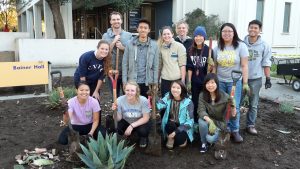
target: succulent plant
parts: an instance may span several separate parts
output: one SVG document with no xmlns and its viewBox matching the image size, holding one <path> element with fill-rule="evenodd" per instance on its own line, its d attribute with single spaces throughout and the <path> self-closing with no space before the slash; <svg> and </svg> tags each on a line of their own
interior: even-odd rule
<svg viewBox="0 0 300 169">
<path fill-rule="evenodd" d="M 58 90 L 54 90 L 52 91 L 51 91 L 49 95 L 47 104 L 48 104 L 51 109 L 59 108 L 63 106 L 61 101 L 60 94 Z M 63 88 L 64 96 L 66 99 L 67 100 L 75 96 L 76 95 L 76 91 L 75 88 L 71 88 L 65 87 L 67 88 Z"/>
<path fill-rule="evenodd" d="M 290 102 L 284 101 L 285 102 L 281 102 L 279 105 L 279 111 L 284 113 L 293 114 L 294 112 L 294 108 L 292 104 Z"/>
<path fill-rule="evenodd" d="M 122 140 L 118 143 L 116 134 L 110 135 L 106 135 L 105 140 L 101 133 L 100 131 L 98 134 L 98 139 L 96 140 L 92 138 L 91 137 L 87 143 L 87 149 L 84 145 L 80 144 L 81 148 L 82 148 L 83 154 L 79 153 L 77 153 L 79 157 L 85 164 L 87 166 L 91 169 L 119 169 L 124 167 L 127 159 L 129 155 L 133 150 L 134 149 L 134 145 L 127 147 L 125 145 L 125 140 Z"/>
</svg>

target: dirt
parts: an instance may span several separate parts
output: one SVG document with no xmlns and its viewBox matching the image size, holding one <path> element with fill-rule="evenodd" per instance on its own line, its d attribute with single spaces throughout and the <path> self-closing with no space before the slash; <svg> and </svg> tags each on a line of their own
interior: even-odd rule
<svg viewBox="0 0 300 169">
<path fill-rule="evenodd" d="M 211 150 L 205 154 L 200 154 L 199 149 L 199 138 L 184 149 L 176 148 L 171 151 L 163 148 L 162 156 L 156 157 L 145 154 L 138 148 L 129 156 L 125 168 L 128 169 L 146 169 L 163 168 L 168 169 L 207 168 L 233 168 L 237 169 L 252 168 L 262 168 L 266 169 L 275 168 L 295 169 L 300 167 L 300 111 L 293 114 L 286 114 L 279 112 L 278 105 L 262 99 L 260 102 L 257 124 L 258 136 L 254 136 L 250 135 L 245 132 L 245 115 L 241 115 L 241 133 L 244 138 L 244 142 L 240 144 L 231 144 L 228 159 L 219 161 L 213 158 L 213 151 Z M 37 147 L 55 148 L 59 150 L 60 158 L 60 162 L 57 162 L 53 165 L 45 168 L 55 168 L 66 169 L 85 166 L 81 163 L 72 163 L 66 162 L 63 154 L 68 150 L 66 146 L 57 145 L 57 138 L 62 129 L 59 125 L 62 115 L 61 110 L 51 110 L 45 106 L 46 98 L 33 98 L 31 99 L 24 99 L 5 101 L 0 101 L 0 168 L 5 169 L 13 168 L 15 162 L 14 157 L 25 149 L 33 149 Z M 102 117 L 112 112 L 109 109 L 110 95 L 105 85 L 104 92 L 102 96 L 103 100 L 100 104 L 103 110 Z M 41 86 L 25 87 L 25 92 L 32 93 L 44 89 Z M 63 86 L 71 86 L 73 82 L 71 77 L 65 77 L 62 82 Z M 16 94 L 13 90 L 7 89 L 0 89 L 0 95 Z M 284 134 L 274 130 L 277 129 L 292 132 L 289 134 Z"/>
</svg>

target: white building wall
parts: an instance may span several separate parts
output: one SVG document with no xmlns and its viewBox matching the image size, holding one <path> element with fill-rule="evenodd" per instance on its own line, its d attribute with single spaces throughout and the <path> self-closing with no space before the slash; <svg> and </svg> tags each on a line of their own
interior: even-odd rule
<svg viewBox="0 0 300 169">
<path fill-rule="evenodd" d="M 19 61 L 50 61 L 54 67 L 69 66 L 74 66 L 78 65 L 79 58 L 83 53 L 91 50 L 95 50 L 99 40 L 94 40 L 72 39 L 18 39 L 19 53 Z"/>
<path fill-rule="evenodd" d="M 186 13 L 191 12 L 195 9 L 197 8 L 201 8 L 202 3 L 201 1 L 203 0 L 173 0 L 172 17 L 172 22 L 175 23 L 184 18 Z"/>
</svg>

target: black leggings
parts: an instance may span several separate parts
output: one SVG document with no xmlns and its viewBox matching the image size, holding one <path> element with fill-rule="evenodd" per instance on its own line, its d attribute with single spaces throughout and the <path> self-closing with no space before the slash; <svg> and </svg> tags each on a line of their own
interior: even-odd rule
<svg viewBox="0 0 300 169">
<path fill-rule="evenodd" d="M 92 123 L 85 125 L 72 125 L 73 130 L 79 132 L 79 135 L 87 135 L 90 131 L 92 127 Z M 63 131 L 60 133 L 58 141 L 60 144 L 67 145 L 68 143 L 68 135 L 70 131 L 70 129 L 69 127 L 65 127 Z M 99 124 L 95 131 L 93 135 L 93 138 L 97 139 L 98 135 L 99 130 L 100 131 L 104 138 L 106 135 L 106 131 L 104 127 Z"/>
<path fill-rule="evenodd" d="M 200 85 L 196 83 L 192 83 L 191 91 L 192 93 L 192 101 L 194 105 L 194 113 L 193 111 L 194 116 L 194 120 L 197 124 L 198 122 L 198 112 L 197 114 L 198 105 L 199 95 L 203 88 L 203 85 Z"/>
<path fill-rule="evenodd" d="M 146 138 L 148 137 L 150 131 L 151 125 L 150 126 L 150 121 L 144 124 L 134 128 L 132 132 L 137 132 L 139 138 L 143 137 Z M 130 124 L 126 121 L 126 120 L 122 119 L 118 122 L 118 134 L 123 135 Z"/>
<path fill-rule="evenodd" d="M 188 137 L 187 132 L 185 131 L 181 131 L 177 130 L 178 124 L 177 124 L 174 122 L 169 120 L 166 125 L 165 128 L 165 130 L 168 135 L 174 132 L 175 131 L 176 135 L 175 133 L 174 142 L 174 146 L 179 146 L 183 144 L 187 141 Z"/>
</svg>

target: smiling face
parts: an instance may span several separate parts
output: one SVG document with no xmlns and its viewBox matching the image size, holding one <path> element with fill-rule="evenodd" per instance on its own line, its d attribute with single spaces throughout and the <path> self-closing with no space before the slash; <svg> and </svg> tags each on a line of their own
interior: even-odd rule
<svg viewBox="0 0 300 169">
<path fill-rule="evenodd" d="M 255 24 L 251 24 L 250 26 L 249 24 L 248 30 L 249 36 L 252 37 L 256 37 L 260 34 L 261 30 L 259 26 L 260 25 Z"/>
<path fill-rule="evenodd" d="M 85 100 L 89 97 L 90 93 L 90 89 L 88 85 L 84 84 L 80 84 L 78 87 L 77 92 L 77 98 L 80 99 Z"/>
<path fill-rule="evenodd" d="M 109 50 L 109 45 L 105 43 L 104 43 L 100 44 L 100 45 L 97 51 L 96 56 L 97 59 L 102 59 L 108 56 Z"/>
<path fill-rule="evenodd" d="M 217 88 L 217 84 L 216 84 L 215 80 L 212 79 L 208 81 L 205 85 L 206 88 L 208 92 L 213 93 L 215 92 Z"/>
<path fill-rule="evenodd" d="M 138 34 L 139 32 L 139 37 L 144 38 L 146 38 L 148 35 L 150 31 L 149 25 L 146 23 L 140 22 L 142 23 L 139 23 L 137 30 Z"/>
<path fill-rule="evenodd" d="M 180 85 L 177 83 L 173 83 L 171 87 L 171 93 L 176 100 L 180 100 L 181 98 L 181 94 L 182 90 Z"/>
<path fill-rule="evenodd" d="M 173 37 L 173 34 L 170 29 L 164 29 L 162 33 L 162 38 L 164 43 L 169 44 L 171 41 Z"/>
<path fill-rule="evenodd" d="M 198 35 L 194 37 L 194 40 L 197 46 L 200 45 L 202 45 L 203 44 L 205 39 L 204 38 L 203 36 L 199 35 Z"/>
<path fill-rule="evenodd" d="M 120 15 L 116 14 L 112 14 L 111 17 L 110 22 L 111 26 L 113 29 L 117 29 L 121 28 L 122 20 Z"/>
<path fill-rule="evenodd" d="M 183 24 L 179 24 L 176 28 L 176 31 L 177 35 L 182 37 L 186 37 L 188 32 L 188 29 L 186 24 L 182 23 Z"/>
<path fill-rule="evenodd" d="M 125 87 L 125 94 L 128 100 L 131 101 L 135 101 L 137 93 L 137 86 L 131 84 L 127 84 Z"/>
<path fill-rule="evenodd" d="M 225 26 L 222 30 L 222 39 L 223 39 L 225 43 L 232 43 L 233 38 L 234 36 L 234 32 L 232 28 L 228 26 Z"/>
</svg>

